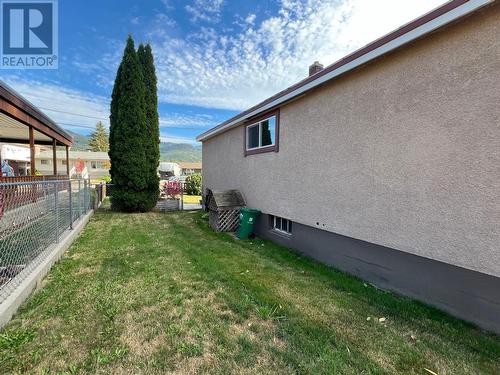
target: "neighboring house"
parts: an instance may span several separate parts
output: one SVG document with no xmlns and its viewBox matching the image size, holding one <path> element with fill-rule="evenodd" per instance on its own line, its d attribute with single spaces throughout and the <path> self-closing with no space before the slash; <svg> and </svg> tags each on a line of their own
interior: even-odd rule
<svg viewBox="0 0 500 375">
<path fill-rule="evenodd" d="M 183 176 L 187 176 L 196 173 L 202 173 L 202 163 L 200 162 L 180 162 L 178 163 L 181 169 L 181 173 Z"/>
<path fill-rule="evenodd" d="M 2 144 L 0 147 L 0 153 L 2 160 L 12 168 L 12 172 L 14 176 L 28 176 L 30 172 L 30 148 L 22 145 Z"/>
<path fill-rule="evenodd" d="M 178 163 L 168 162 L 160 162 L 159 164 L 158 171 L 160 175 L 160 179 L 165 180 L 173 177 L 177 177 L 181 176 L 181 168 Z"/>
<path fill-rule="evenodd" d="M 488 329 L 500 331 L 500 2 L 454 0 L 323 69 L 318 63 L 313 65 L 309 77 L 199 136 L 198 140 L 203 142 L 203 189 L 236 189 L 242 192 L 248 205 L 263 212 L 257 223 L 258 234 L 364 279 L 375 285 L 424 301 Z"/>
<path fill-rule="evenodd" d="M 88 174 L 91 179 L 97 179 L 102 177 L 109 176 L 110 163 L 108 152 L 75 151 L 69 151 L 69 169 L 73 170 L 79 163 L 83 163 L 87 170 Z M 45 175 L 51 174 L 53 169 L 52 151 L 41 151 L 35 155 L 36 170 Z M 65 152 L 57 151 L 56 155 L 57 161 L 57 171 L 66 171 L 66 161 Z"/>
</svg>

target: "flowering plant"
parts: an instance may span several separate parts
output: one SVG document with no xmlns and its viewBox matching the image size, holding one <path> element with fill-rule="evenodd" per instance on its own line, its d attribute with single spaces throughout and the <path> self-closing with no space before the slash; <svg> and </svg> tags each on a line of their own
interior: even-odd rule
<svg viewBox="0 0 500 375">
<path fill-rule="evenodd" d="M 175 198 L 176 196 L 181 194 L 182 190 L 182 185 L 180 181 L 166 181 L 164 185 L 163 190 L 164 196 L 165 194 L 167 198 Z"/>
</svg>

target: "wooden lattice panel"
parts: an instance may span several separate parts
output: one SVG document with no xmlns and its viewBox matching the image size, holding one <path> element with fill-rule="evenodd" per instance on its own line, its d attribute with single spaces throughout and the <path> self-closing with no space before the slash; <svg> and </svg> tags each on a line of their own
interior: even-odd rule
<svg viewBox="0 0 500 375">
<path fill-rule="evenodd" d="M 209 213 L 209 224 L 216 232 L 218 227 L 217 223 L 218 217 L 218 213 L 215 211 L 210 210 Z"/>
<path fill-rule="evenodd" d="M 209 213 L 209 223 L 212 228 L 217 232 L 235 232 L 239 224 L 239 217 L 240 209 L 237 210 L 224 210 L 214 211 L 212 209 Z"/>
</svg>

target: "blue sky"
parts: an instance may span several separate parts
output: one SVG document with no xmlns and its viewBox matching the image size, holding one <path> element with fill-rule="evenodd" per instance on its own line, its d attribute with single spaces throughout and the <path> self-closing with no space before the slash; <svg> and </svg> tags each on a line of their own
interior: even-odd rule
<svg viewBox="0 0 500 375">
<path fill-rule="evenodd" d="M 59 0 L 59 70 L 2 70 L 1 78 L 38 106 L 64 128 L 87 135 L 100 119 L 108 126 L 110 93 L 128 32 L 132 34 L 136 42 L 148 42 L 152 44 L 156 62 L 158 81 L 161 140 L 180 143 L 194 143 L 195 136 L 306 76 L 309 65 L 316 60 L 326 65 L 441 4 L 444 0 L 282 0 L 270 1 L 190 0 L 186 1 L 166 0 Z"/>
</svg>

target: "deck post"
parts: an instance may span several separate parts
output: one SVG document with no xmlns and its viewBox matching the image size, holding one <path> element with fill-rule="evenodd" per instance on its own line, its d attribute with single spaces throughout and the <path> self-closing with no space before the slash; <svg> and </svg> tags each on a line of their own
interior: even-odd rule
<svg viewBox="0 0 500 375">
<path fill-rule="evenodd" d="M 56 176 L 57 176 L 57 155 L 56 153 L 57 149 L 57 143 L 55 139 L 53 139 L 53 175 Z"/>
<path fill-rule="evenodd" d="M 66 173 L 68 177 L 69 178 L 70 178 L 70 174 L 69 159 L 69 146 L 64 147 L 66 148 Z"/>
<path fill-rule="evenodd" d="M 35 159 L 35 150 L 34 135 L 34 131 L 32 126 L 30 126 L 29 129 L 29 134 L 30 154 L 30 172 L 31 176 L 35 176 L 36 172 Z"/>
<path fill-rule="evenodd" d="M 32 126 L 31 125 L 29 128 L 29 134 L 30 156 L 30 173 L 31 177 L 36 175 L 35 154 L 34 131 Z M 33 184 L 32 187 L 32 201 L 36 203 L 38 191 L 37 190 L 37 184 Z"/>
</svg>

